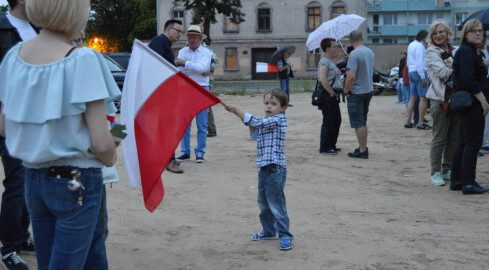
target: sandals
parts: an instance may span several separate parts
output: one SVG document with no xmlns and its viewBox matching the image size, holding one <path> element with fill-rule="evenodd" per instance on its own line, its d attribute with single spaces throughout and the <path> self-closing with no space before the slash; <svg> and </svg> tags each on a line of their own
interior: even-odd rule
<svg viewBox="0 0 489 270">
<path fill-rule="evenodd" d="M 426 124 L 421 124 L 423 125 L 417 125 L 417 129 L 424 130 L 430 130 L 432 127 Z"/>
<path fill-rule="evenodd" d="M 258 232 L 260 233 L 256 233 L 252 238 L 252 241 L 269 240 L 274 240 L 278 239 L 278 236 L 276 235 L 266 235 L 266 234 L 262 232 Z"/>
<path fill-rule="evenodd" d="M 288 250 L 292 249 L 292 243 L 291 239 L 281 239 L 280 244 L 280 250 Z"/>
<path fill-rule="evenodd" d="M 407 128 L 414 128 L 415 125 L 412 123 L 405 123 L 404 127 Z"/>
</svg>

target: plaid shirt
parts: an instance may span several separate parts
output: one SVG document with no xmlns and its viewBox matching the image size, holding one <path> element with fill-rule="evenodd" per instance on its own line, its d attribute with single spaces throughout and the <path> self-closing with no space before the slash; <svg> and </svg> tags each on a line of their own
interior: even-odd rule
<svg viewBox="0 0 489 270">
<path fill-rule="evenodd" d="M 256 129 L 254 133 L 251 137 L 253 140 L 257 141 L 257 152 L 256 167 L 260 168 L 270 164 L 275 164 L 281 166 L 286 167 L 286 157 L 284 151 L 287 125 L 286 114 L 281 113 L 271 117 L 257 118 L 246 112 L 243 123 Z"/>
</svg>

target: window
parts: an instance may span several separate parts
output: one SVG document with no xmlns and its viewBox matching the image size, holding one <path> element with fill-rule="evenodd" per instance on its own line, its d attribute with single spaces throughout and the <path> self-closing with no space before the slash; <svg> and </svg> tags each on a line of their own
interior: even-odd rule
<svg viewBox="0 0 489 270">
<path fill-rule="evenodd" d="M 225 16 L 224 19 L 224 32 L 231 32 L 235 33 L 239 32 L 238 24 L 231 22 L 231 17 L 227 16 Z"/>
<path fill-rule="evenodd" d="M 171 12 L 171 18 L 173 19 L 182 21 L 182 25 L 185 30 L 185 10 L 181 8 L 173 8 Z"/>
<path fill-rule="evenodd" d="M 385 14 L 383 15 L 384 21 L 384 25 L 397 25 L 397 14 Z"/>
<path fill-rule="evenodd" d="M 341 1 L 336 1 L 331 5 L 330 9 L 331 13 L 331 19 L 335 18 L 342 14 L 346 14 L 346 8 L 345 4 Z"/>
<path fill-rule="evenodd" d="M 238 69 L 238 52 L 237 48 L 225 48 L 225 64 L 224 69 Z"/>
<path fill-rule="evenodd" d="M 372 43 L 375 44 L 379 44 L 379 40 L 377 37 L 376 39 L 372 39 Z"/>
<path fill-rule="evenodd" d="M 455 16 L 455 22 L 456 26 L 459 26 L 463 21 L 467 19 L 468 15 L 467 11 L 462 13 L 456 13 Z"/>
<path fill-rule="evenodd" d="M 430 25 L 432 22 L 432 13 L 419 13 L 418 16 L 418 25 Z"/>
<path fill-rule="evenodd" d="M 312 31 L 316 29 L 320 26 L 321 22 L 321 7 L 319 3 L 315 2 L 310 2 L 306 8 L 307 10 L 307 22 L 306 31 Z"/>
<path fill-rule="evenodd" d="M 261 30 L 270 30 L 270 9 L 259 9 L 258 12 L 258 29 Z"/>
<path fill-rule="evenodd" d="M 396 39 L 383 39 L 383 44 L 397 44 L 398 42 L 398 40 Z"/>
<path fill-rule="evenodd" d="M 308 50 L 307 57 L 307 67 L 305 68 L 314 69 L 312 68 L 317 68 L 321 57 L 321 53 L 319 48 L 317 48 L 317 49 L 309 51 Z"/>
</svg>

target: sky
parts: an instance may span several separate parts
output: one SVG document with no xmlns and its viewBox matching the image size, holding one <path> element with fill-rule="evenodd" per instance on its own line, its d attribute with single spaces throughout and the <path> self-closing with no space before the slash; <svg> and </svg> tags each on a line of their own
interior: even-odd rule
<svg viewBox="0 0 489 270">
<path fill-rule="evenodd" d="M 6 0 L 0 0 L 0 5 L 7 5 L 8 4 Z"/>
</svg>

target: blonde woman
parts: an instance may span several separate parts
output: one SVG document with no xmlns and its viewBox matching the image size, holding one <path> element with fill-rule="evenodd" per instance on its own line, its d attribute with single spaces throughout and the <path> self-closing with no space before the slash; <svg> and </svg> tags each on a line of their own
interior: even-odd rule
<svg viewBox="0 0 489 270">
<path fill-rule="evenodd" d="M 459 118 L 457 114 L 447 111 L 447 102 L 452 94 L 453 90 L 448 81 L 450 81 L 453 73 L 452 66 L 455 49 L 449 42 L 452 38 L 452 32 L 447 23 L 443 20 L 437 20 L 431 24 L 428 33 L 427 42 L 429 47 L 426 51 L 426 60 L 428 77 L 431 83 L 426 96 L 430 101 L 430 110 L 433 121 L 433 135 L 430 152 L 431 166 L 431 183 L 437 186 L 445 185 L 445 181 L 449 181 L 451 172 L 453 154 L 457 145 L 459 124 Z"/>
<path fill-rule="evenodd" d="M 120 96 L 120 92 L 102 56 L 92 49 L 74 47 L 72 42 L 84 28 L 88 18 L 90 0 L 26 0 L 26 10 L 30 21 L 44 28 L 36 38 L 16 45 L 6 55 L 0 67 L 0 100 L 2 104 L 2 117 L 0 121 L 0 133 L 6 136 L 6 142 L 11 155 L 22 160 L 26 170 L 25 196 L 32 223 L 38 269 L 83 269 L 91 244 L 99 214 L 102 191 L 102 166 L 113 166 L 116 160 L 115 144 L 107 128 L 106 114 L 116 112 L 112 101 Z M 103 269 L 107 267 L 106 258 L 104 253 L 100 258 L 102 267 L 85 266 L 86 269 Z"/>
<path fill-rule="evenodd" d="M 469 92 L 474 98 L 472 105 L 467 111 L 459 113 L 461 124 L 460 124 L 458 144 L 454 154 L 452 169 L 450 190 L 462 190 L 463 194 L 481 194 L 489 191 L 489 188 L 483 188 L 475 181 L 476 177 L 477 153 L 481 147 L 484 129 L 484 117 L 489 113 L 489 105 L 487 101 L 488 91 L 487 83 L 486 79 L 488 71 L 477 51 L 477 47 L 481 44 L 484 30 L 482 24 L 479 20 L 472 19 L 465 23 L 461 32 L 461 37 L 462 43 L 454 57 L 453 68 L 453 80 L 454 92 L 463 91 Z"/>
</svg>

